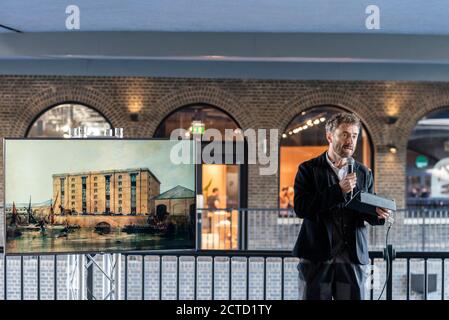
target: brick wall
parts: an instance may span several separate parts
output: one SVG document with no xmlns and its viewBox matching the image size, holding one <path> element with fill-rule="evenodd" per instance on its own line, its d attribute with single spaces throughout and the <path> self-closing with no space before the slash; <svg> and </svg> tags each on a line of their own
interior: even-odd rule
<svg viewBox="0 0 449 320">
<path fill-rule="evenodd" d="M 407 140 L 417 121 L 430 111 L 449 105 L 449 83 L 371 82 L 235 80 L 120 77 L 64 77 L 42 76 L 0 76 L 0 137 L 25 137 L 29 127 L 37 116 L 52 106 L 65 102 L 76 102 L 93 107 L 104 115 L 114 127 L 124 127 L 125 137 L 152 137 L 160 121 L 175 109 L 192 103 L 207 103 L 223 109 L 231 115 L 243 129 L 252 128 L 279 128 L 280 134 L 292 119 L 303 110 L 316 106 L 327 104 L 338 106 L 354 112 L 360 116 L 367 128 L 374 144 L 376 185 L 378 193 L 388 194 L 397 199 L 399 208 L 404 205 L 405 183 L 405 163 Z M 249 165 L 248 207 L 276 207 L 278 199 L 278 175 L 260 177 L 257 165 Z M 229 291 L 225 280 L 229 271 L 227 262 L 220 258 L 215 261 L 214 281 L 217 286 L 214 293 L 216 298 L 228 298 Z M 177 279 L 173 277 L 173 271 L 176 267 L 170 257 L 163 264 L 164 271 L 163 280 L 165 290 L 161 293 L 163 298 L 173 298 Z M 251 277 L 250 294 L 252 298 L 260 297 L 260 289 L 255 278 L 260 277 L 260 262 L 251 263 Z M 145 280 L 155 285 L 159 280 L 150 275 L 154 273 L 157 278 L 159 262 L 147 257 Z M 295 263 L 286 264 L 286 288 L 293 293 L 297 284 Z M 210 275 L 206 272 L 200 275 L 203 282 L 198 282 L 198 295 L 207 299 L 211 294 L 209 285 Z M 8 277 L 9 296 L 17 297 L 18 289 L 17 276 Z M 137 285 L 128 293 L 137 297 L 140 292 L 141 279 L 133 272 L 129 280 Z M 65 283 L 65 259 L 58 260 L 60 283 Z M 52 261 L 44 261 L 41 277 L 46 279 L 54 276 L 44 270 L 51 269 Z M 211 265 L 206 258 L 200 258 L 197 270 L 210 270 Z M 395 154 L 390 154 L 385 146 L 392 138 L 399 151 Z M 387 115 L 396 116 L 400 119 L 394 126 L 387 126 L 384 121 Z M 8 272 L 17 272 L 19 260 L 8 263 Z M 233 261 L 233 273 L 243 270 L 240 260 Z M 32 258 L 24 260 L 25 268 L 33 268 L 36 261 Z M 193 264 L 186 258 L 183 274 L 188 274 Z M 267 297 L 276 297 L 279 289 L 275 286 L 267 292 Z M 133 122 L 130 118 L 130 112 L 139 112 L 139 122 Z M 191 278 L 181 278 L 179 283 L 191 287 Z M 155 298 L 158 291 L 148 290 L 145 298 Z M 141 263 L 137 260 L 128 265 L 131 270 L 140 267 Z M 180 290 L 180 294 L 186 299 L 191 298 L 192 292 Z M 59 299 L 67 296 L 63 285 L 58 292 Z M 24 294 L 30 298 L 37 297 L 34 288 Z M 26 279 L 31 285 L 35 278 L 31 271 Z M 0 184 L 0 199 L 3 199 L 3 184 Z M 231 294 L 238 298 L 241 294 L 240 289 Z M 0 178 L 3 179 L 3 171 L 0 167 Z M 276 269 L 280 266 L 275 262 L 272 267 Z M 0 150 L 0 161 L 4 156 Z M 269 278 L 274 284 L 278 280 Z M 0 277 L 0 287 L 4 286 Z"/>
<path fill-rule="evenodd" d="M 243 129 L 252 128 L 279 128 L 281 132 L 296 114 L 310 107 L 326 104 L 336 105 L 355 112 L 362 118 L 372 138 L 375 148 L 375 169 L 377 191 L 387 193 L 397 199 L 399 206 L 404 205 L 405 172 L 404 168 L 407 139 L 417 121 L 428 112 L 449 105 L 449 84 L 443 83 L 373 82 L 298 81 L 187 79 L 181 78 L 97 77 L 8 76 L 0 76 L 0 137 L 25 137 L 28 128 L 35 118 L 49 107 L 68 101 L 77 102 L 92 106 L 106 116 L 113 126 L 125 128 L 125 137 L 151 137 L 162 119 L 172 111 L 184 105 L 195 103 L 208 103 L 227 111 Z M 259 176 L 257 165 L 249 165 L 249 207 L 277 207 L 278 176 Z M 397 155 L 390 154 L 385 146 L 388 142 L 391 136 L 398 147 Z M 399 116 L 398 122 L 390 128 L 384 122 L 387 115 Z M 139 122 L 133 122 L 130 118 L 130 112 L 139 112 Z"/>
</svg>

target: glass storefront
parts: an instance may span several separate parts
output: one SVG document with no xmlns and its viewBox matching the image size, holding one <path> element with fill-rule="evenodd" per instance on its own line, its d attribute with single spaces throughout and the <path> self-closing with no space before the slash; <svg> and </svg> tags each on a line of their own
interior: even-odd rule
<svg viewBox="0 0 449 320">
<path fill-rule="evenodd" d="M 238 249 L 238 213 L 237 208 L 244 206 L 242 192 L 247 188 L 241 184 L 242 176 L 245 165 L 235 164 L 203 164 L 199 173 L 200 186 L 197 194 L 202 195 L 203 201 L 202 220 L 202 249 Z M 223 143 L 226 139 L 225 129 L 232 129 L 236 135 L 241 133 L 240 127 L 228 114 L 215 107 L 207 105 L 192 105 L 180 108 L 168 116 L 158 127 L 155 134 L 155 138 L 169 138 L 172 131 L 181 128 L 187 130 L 187 136 L 197 129 L 206 130 L 212 128 L 217 130 L 221 133 Z M 203 146 L 207 145 L 206 141 Z"/>
<path fill-rule="evenodd" d="M 302 112 L 291 121 L 282 135 L 280 146 L 280 167 L 279 204 L 281 208 L 293 208 L 294 185 L 294 181 L 297 171 L 299 165 L 303 162 L 318 156 L 328 149 L 328 144 L 325 134 L 325 122 L 335 114 L 345 111 L 335 106 L 318 106 Z M 364 126 L 362 124 L 362 129 L 359 135 L 357 146 L 354 157 L 358 161 L 366 165 L 367 167 L 372 168 L 372 145 L 370 139 Z"/>
<path fill-rule="evenodd" d="M 440 207 L 449 205 L 449 109 L 447 108 L 430 113 L 418 121 L 409 139 L 407 146 L 407 165 L 406 169 L 407 181 L 407 207 Z"/>
</svg>

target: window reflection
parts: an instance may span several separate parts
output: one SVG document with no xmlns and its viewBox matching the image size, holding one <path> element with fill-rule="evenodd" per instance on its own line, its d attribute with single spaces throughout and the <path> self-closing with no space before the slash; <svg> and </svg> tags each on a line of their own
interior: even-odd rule
<svg viewBox="0 0 449 320">
<path fill-rule="evenodd" d="M 155 137 L 160 137 L 169 138 L 171 133 L 175 130 L 181 128 L 187 130 L 189 136 L 197 129 L 201 134 L 201 131 L 213 128 L 219 130 L 222 136 L 222 140 L 226 140 L 225 133 L 225 129 L 232 129 L 235 135 L 240 136 L 242 133 L 238 125 L 229 115 L 217 108 L 205 105 L 196 105 L 192 106 L 189 106 L 179 109 L 167 117 L 159 126 L 155 133 Z"/>
<path fill-rule="evenodd" d="M 431 113 L 419 120 L 412 133 L 409 139 L 407 147 L 407 204 L 409 207 L 418 206 L 449 206 L 449 109 L 445 108 Z"/>
<path fill-rule="evenodd" d="M 202 164 L 202 170 L 201 193 L 205 202 L 202 211 L 201 249 L 238 249 L 238 210 L 232 210 L 239 207 L 240 175 L 239 166 L 234 164 Z M 237 139 L 234 137 L 230 139 L 225 134 L 225 129 L 231 129 L 234 135 L 240 139 L 242 132 L 238 125 L 229 115 L 217 108 L 206 105 L 194 105 L 180 108 L 166 118 L 159 126 L 155 133 L 155 137 L 160 138 L 169 138 L 172 131 L 176 130 L 181 128 L 187 130 L 187 137 L 192 138 L 192 133 L 201 133 L 208 129 L 215 129 L 221 132 L 221 141 Z"/>
<path fill-rule="evenodd" d="M 27 137 L 69 137 L 70 128 L 76 128 L 82 126 L 88 128 L 87 135 L 101 136 L 106 129 L 110 129 L 111 127 L 107 120 L 99 113 L 90 107 L 78 104 L 62 104 L 52 108 L 45 112 L 34 122 L 29 131 Z"/>
</svg>

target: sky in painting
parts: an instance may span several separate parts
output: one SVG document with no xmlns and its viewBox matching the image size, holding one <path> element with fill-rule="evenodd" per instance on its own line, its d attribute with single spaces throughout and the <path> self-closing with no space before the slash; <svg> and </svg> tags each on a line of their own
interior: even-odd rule
<svg viewBox="0 0 449 320">
<path fill-rule="evenodd" d="M 52 199 L 52 174 L 140 168 L 148 168 L 158 179 L 161 183 L 160 189 L 161 193 L 179 185 L 194 190 L 194 165 L 186 164 L 174 165 L 170 159 L 170 149 L 180 141 L 158 140 L 39 140 L 25 139 L 21 140 L 5 140 L 5 204 L 18 203 L 28 203 L 31 194 L 33 204 Z M 180 142 L 190 144 L 190 140 Z"/>
</svg>

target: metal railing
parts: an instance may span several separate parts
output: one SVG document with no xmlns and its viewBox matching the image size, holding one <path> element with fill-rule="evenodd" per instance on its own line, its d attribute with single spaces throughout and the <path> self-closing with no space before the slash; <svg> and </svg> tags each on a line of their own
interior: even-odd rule
<svg viewBox="0 0 449 320">
<path fill-rule="evenodd" d="M 229 249 L 252 250 L 292 250 L 302 223 L 302 219 L 297 218 L 293 210 L 285 209 L 249 208 L 251 209 L 217 209 L 213 210 L 205 209 L 200 210 L 202 216 L 213 216 L 217 224 L 229 220 L 229 224 L 218 233 L 213 233 L 217 239 L 208 245 L 204 236 L 209 237 L 207 227 L 200 225 L 198 229 L 202 230 L 201 237 L 202 249 Z M 429 208 L 427 209 L 399 209 L 393 215 L 395 221 L 389 236 L 389 242 L 394 244 L 396 249 L 406 251 L 449 251 L 449 208 Z M 385 244 L 386 228 L 381 226 L 372 227 L 368 225 L 369 246 L 370 250 L 377 251 L 384 250 Z M 231 240 L 220 237 L 226 233 L 231 233 L 234 229 L 235 236 Z"/>
<path fill-rule="evenodd" d="M 393 246 L 389 245 L 386 249 L 384 255 L 388 254 L 390 261 L 388 265 L 390 276 L 387 280 L 386 295 L 387 300 L 393 300 L 393 289 L 394 287 L 393 282 L 395 274 L 394 269 L 396 264 L 402 261 L 406 264 L 405 280 L 406 294 L 405 299 L 410 300 L 412 291 L 411 288 L 412 283 L 411 275 L 414 275 L 411 271 L 411 265 L 412 261 L 423 263 L 423 272 L 419 271 L 418 275 L 423 276 L 418 279 L 418 281 L 414 283 L 423 286 L 419 291 L 423 300 L 428 300 L 429 296 L 429 264 L 431 261 L 436 263 L 441 267 L 439 268 L 440 274 L 440 291 L 439 300 L 446 300 L 446 292 L 445 288 L 446 282 L 445 263 L 449 256 L 449 252 L 409 252 L 405 251 L 395 252 Z M 437 287 L 436 276 L 435 278 L 435 292 Z M 434 298 L 438 298 L 437 294 Z"/>
<path fill-rule="evenodd" d="M 210 300 L 251 299 L 296 299 L 295 295 L 286 292 L 286 287 L 294 288 L 297 259 L 293 258 L 288 251 L 244 251 L 204 250 L 200 251 L 122 253 L 123 273 L 123 280 L 121 294 L 121 299 L 206 299 Z M 40 300 L 45 290 L 46 299 L 66 299 L 60 293 L 65 284 L 65 280 L 59 280 L 58 267 L 62 257 L 56 256 L 4 256 L 5 270 L 3 277 L 3 294 L 5 299 L 27 299 L 24 292 L 31 289 L 24 284 L 33 283 L 35 292 L 35 299 Z M 390 255 L 389 263 L 384 265 L 385 271 L 381 274 L 386 274 L 389 267 L 390 274 L 383 299 L 411 299 L 411 261 L 424 262 L 422 299 L 428 300 L 429 272 L 429 261 L 438 261 L 440 268 L 440 299 L 445 301 L 447 292 L 445 288 L 446 282 L 445 262 L 449 257 L 449 252 L 395 252 L 391 246 L 386 251 Z M 405 295 L 393 294 L 394 288 L 393 282 L 400 276 L 395 271 L 395 264 L 400 261 L 406 262 L 405 282 Z M 41 274 L 44 262 L 52 261 L 52 279 L 50 287 L 46 282 L 43 289 L 44 280 Z M 386 253 L 373 250 L 370 254 L 371 266 L 383 264 Z M 20 275 L 19 279 L 9 280 L 9 265 L 13 259 Z M 369 299 L 374 300 L 378 298 L 379 288 L 370 287 L 369 292 Z M 28 259 L 35 260 L 34 271 L 26 268 L 24 262 Z M 147 275 L 150 263 L 157 265 L 150 273 L 153 279 Z M 139 286 L 133 281 L 133 290 L 129 285 L 133 277 L 141 281 Z M 186 262 L 192 264 L 188 272 L 182 271 Z M 36 280 L 30 282 L 29 276 L 25 277 L 25 274 L 34 274 Z M 268 275 L 272 275 L 276 271 L 276 280 L 268 280 Z M 199 295 L 199 286 L 209 289 Z M 15 287 L 12 295 L 7 288 L 11 285 Z M 251 277 L 255 274 L 253 269 L 259 269 L 258 276 Z M 135 265 L 141 265 L 137 275 Z M 219 272 L 217 264 L 221 264 Z M 131 273 L 131 265 L 135 266 Z M 289 273 L 288 280 L 285 274 Z M 165 281 L 167 278 L 174 281 Z M 136 289 L 141 292 L 136 294 Z M 49 287 L 52 292 L 48 292 Z M 208 265 L 205 269 L 204 264 Z"/>
<path fill-rule="evenodd" d="M 291 211 L 283 209 L 219 209 L 223 212 L 212 220 L 220 226 L 223 238 L 218 237 L 220 250 L 209 250 L 137 252 L 121 252 L 122 278 L 121 299 L 235 299 L 294 299 L 294 284 L 297 280 L 297 259 L 291 256 L 291 250 L 301 225 L 301 220 L 295 217 Z M 448 232 L 449 211 L 437 209 L 419 210 L 399 210 L 395 215 L 395 231 L 390 232 L 392 246 L 385 249 L 384 227 L 376 227 L 370 230 L 370 238 L 379 249 L 370 251 L 371 266 L 378 265 L 379 272 L 387 282 L 384 299 L 407 299 L 417 298 L 417 293 L 423 299 L 435 299 L 436 293 L 429 293 L 429 282 L 433 287 L 438 275 L 439 297 L 444 300 L 449 290 L 445 290 L 446 281 L 445 263 L 449 256 L 448 251 L 419 251 L 403 250 L 404 246 L 399 237 L 394 236 L 395 232 L 408 232 L 406 236 L 410 243 L 410 235 L 419 236 L 419 242 L 431 239 L 442 239 Z M 7 256 L 3 255 L 3 298 L 8 299 L 59 299 L 67 297 L 65 287 L 67 279 L 61 275 L 66 267 L 67 255 L 33 255 Z M 85 280 L 89 298 L 96 299 L 94 292 L 99 290 L 94 283 L 102 276 L 87 272 Z M 212 225 L 204 226 L 204 210 L 199 210 L 198 228 L 197 243 L 201 244 Z M 380 290 L 371 287 L 369 299 L 377 299 Z M 423 290 L 414 288 L 421 278 Z M 446 249 L 448 237 L 439 248 Z M 429 265 L 433 265 L 431 275 L 435 277 L 429 278 Z M 427 244 L 416 249 L 436 247 Z M 405 271 L 400 273 L 399 265 L 405 265 Z M 423 271 L 415 266 L 422 263 Z M 389 269 L 390 278 L 385 278 Z M 411 228 L 421 231 L 410 232 Z M 436 272 L 435 263 L 440 266 Z M 140 288 L 140 292 L 136 294 L 136 288 Z M 402 250 L 395 253 L 394 248 Z M 403 294 L 395 291 L 404 290 Z"/>
<path fill-rule="evenodd" d="M 426 209 L 403 209 L 399 210 L 394 213 L 394 224 L 390 233 L 389 242 L 394 244 L 397 250 L 410 251 L 449 251 L 449 223 L 449 208 L 428 208 Z M 381 250 L 385 245 L 384 241 L 385 237 L 386 228 L 373 227 L 369 229 L 370 240 L 370 250 Z"/>
</svg>

